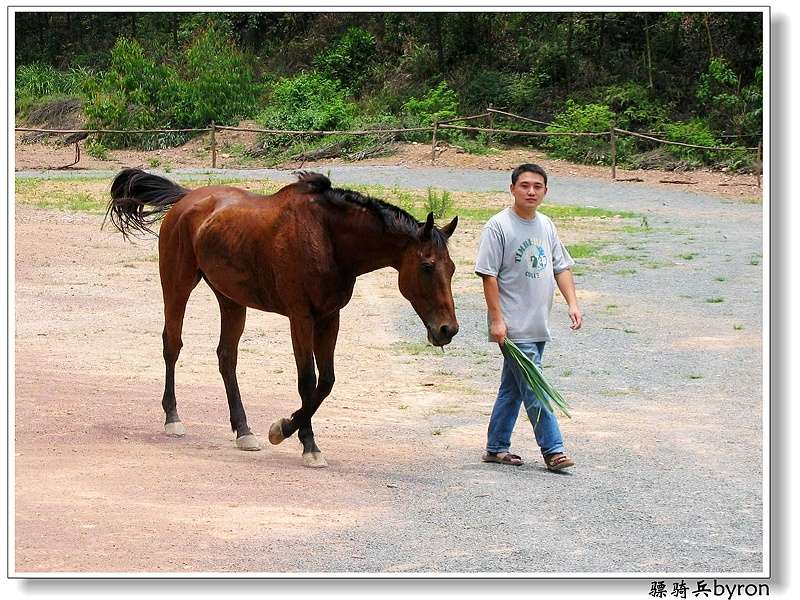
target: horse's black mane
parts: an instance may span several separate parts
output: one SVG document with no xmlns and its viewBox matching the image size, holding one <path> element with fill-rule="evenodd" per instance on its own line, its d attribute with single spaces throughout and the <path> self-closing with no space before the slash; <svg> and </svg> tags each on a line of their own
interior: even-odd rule
<svg viewBox="0 0 800 600">
<path fill-rule="evenodd" d="M 397 206 L 376 198 L 364 195 L 357 191 L 331 187 L 331 181 L 325 176 L 318 173 L 304 171 L 296 173 L 299 183 L 306 185 L 312 193 L 316 193 L 327 200 L 332 206 L 340 207 L 353 206 L 366 209 L 379 218 L 386 228 L 387 232 L 418 237 L 423 224 L 406 211 Z M 435 226 L 432 231 L 432 239 L 437 246 L 447 246 L 447 237 Z"/>
</svg>

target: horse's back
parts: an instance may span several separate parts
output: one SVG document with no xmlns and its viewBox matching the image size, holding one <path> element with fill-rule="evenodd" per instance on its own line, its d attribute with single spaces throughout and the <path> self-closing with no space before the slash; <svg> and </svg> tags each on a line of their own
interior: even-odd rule
<svg viewBox="0 0 800 600">
<path fill-rule="evenodd" d="M 307 240 L 321 238 L 320 220 L 315 217 L 310 197 L 288 186 L 269 196 L 260 196 L 241 189 L 227 186 L 209 186 L 192 191 L 173 207 L 162 226 L 162 236 L 167 247 L 162 252 L 172 253 L 179 245 L 187 255 L 191 246 L 191 259 L 214 288 L 240 304 L 269 311 L 285 313 L 289 304 L 297 299 L 297 287 L 287 275 L 307 268 L 315 263 L 308 255 Z"/>
</svg>

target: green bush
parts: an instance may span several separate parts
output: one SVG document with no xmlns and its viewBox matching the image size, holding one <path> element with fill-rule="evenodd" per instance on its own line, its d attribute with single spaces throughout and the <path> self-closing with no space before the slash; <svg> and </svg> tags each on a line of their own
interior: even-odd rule
<svg viewBox="0 0 800 600">
<path fill-rule="evenodd" d="M 663 126 L 664 136 L 668 140 L 690 144 L 715 147 L 723 146 L 713 133 L 707 120 L 700 118 L 695 118 L 686 122 L 680 122 L 668 123 Z M 680 146 L 666 145 L 668 152 L 677 158 L 686 162 L 692 167 L 696 167 L 712 163 L 724 153 L 717 153 L 713 151 L 691 148 Z"/>
<path fill-rule="evenodd" d="M 96 80 L 90 90 L 90 96 L 84 108 L 88 121 L 88 128 L 125 130 L 163 128 L 174 124 L 170 110 L 180 102 L 181 85 L 177 72 L 172 68 L 148 59 L 139 42 L 120 37 L 112 51 L 110 68 Z M 101 141 L 110 148 L 136 146 L 152 149 L 161 146 L 158 134 L 106 134 Z"/>
<path fill-rule="evenodd" d="M 498 107 L 504 107 L 511 104 L 512 96 L 513 74 L 489 70 L 487 71 L 479 71 L 471 77 L 460 94 L 461 104 L 471 111 L 483 111 L 491 104 Z"/>
<path fill-rule="evenodd" d="M 346 88 L 352 92 L 357 93 L 361 89 L 368 78 L 375 57 L 376 43 L 375 37 L 370 33 L 358 27 L 350 27 L 342 37 L 337 40 L 333 47 L 315 57 L 313 63 L 319 74 L 328 80 L 337 80 Z"/>
<path fill-rule="evenodd" d="M 451 195 L 449 191 L 443 190 L 440 195 L 431 188 L 427 187 L 427 198 L 425 204 L 425 211 L 433 213 L 435 218 L 439 219 L 448 215 L 452 210 L 454 203 Z"/>
<path fill-rule="evenodd" d="M 527 111 L 538 104 L 541 100 L 544 88 L 549 84 L 549 77 L 546 73 L 535 71 L 531 71 L 527 73 L 515 74 L 510 79 L 508 92 L 509 96 L 509 106 L 512 110 L 521 111 Z"/>
<path fill-rule="evenodd" d="M 100 142 L 93 139 L 88 139 L 85 145 L 86 152 L 91 156 L 102 161 L 106 161 L 110 159 L 109 150 Z"/>
<path fill-rule="evenodd" d="M 182 70 L 150 59 L 137 41 L 120 37 L 113 50 L 109 69 L 91 83 L 85 110 L 90 128 L 127 130 L 139 129 L 203 128 L 213 120 L 220 124 L 234 124 L 241 117 L 249 116 L 254 111 L 258 92 L 252 74 L 240 54 L 224 35 L 210 28 L 189 45 L 180 59 Z M 181 133 L 162 133 L 158 134 L 107 134 L 101 140 L 109 147 L 137 146 L 150 149 L 171 146 L 185 142 L 191 136 Z"/>
<path fill-rule="evenodd" d="M 219 33 L 216 29 L 210 28 L 200 35 L 185 51 L 185 69 L 182 87 L 181 102 L 177 105 L 174 120 L 184 127 L 205 127 L 212 121 L 225 125 L 235 125 L 239 119 L 249 117 L 255 112 L 259 89 L 255 82 L 254 77 L 242 54 L 226 35 Z"/>
<path fill-rule="evenodd" d="M 606 104 L 592 104 L 580 105 L 572 100 L 568 100 L 564 112 L 558 113 L 546 130 L 550 132 L 608 132 L 617 116 Z M 547 138 L 543 145 L 553 156 L 572 161 L 595 164 L 610 164 L 610 145 L 608 137 L 554 136 Z M 629 138 L 617 137 L 617 158 L 621 161 L 630 156 L 634 142 Z"/>
<path fill-rule="evenodd" d="M 706 72 L 701 75 L 695 94 L 697 99 L 703 106 L 708 114 L 710 127 L 717 132 L 731 132 L 741 135 L 757 137 L 762 133 L 763 82 L 763 69 L 759 66 L 756 70 L 752 83 L 746 86 L 741 86 L 740 78 L 727 63 L 724 58 L 714 57 L 710 61 Z"/>
<path fill-rule="evenodd" d="M 623 84 L 608 86 L 601 91 L 602 103 L 607 105 L 616 115 L 616 126 L 637 131 L 644 130 L 657 130 L 668 118 L 668 108 L 651 98 L 649 90 L 643 85 L 633 82 L 628 82 Z"/>
<path fill-rule="evenodd" d="M 295 130 L 299 131 L 312 130 L 344 130 L 351 129 L 357 110 L 357 105 L 348 98 L 347 91 L 336 81 L 328 79 L 316 73 L 302 73 L 295 76 L 281 79 L 273 87 L 268 107 L 256 117 L 257 123 L 268 129 Z M 272 148 L 276 150 L 285 149 L 298 141 L 317 146 L 322 142 L 332 143 L 312 136 L 265 134 L 260 141 L 260 145 L 266 149 Z"/>
<path fill-rule="evenodd" d="M 257 121 L 266 128 L 296 130 L 315 130 L 348 129 L 356 113 L 356 104 L 348 99 L 347 91 L 338 82 L 313 73 L 302 73 L 296 76 L 280 79 L 273 88 L 268 108 L 257 116 Z"/>
<path fill-rule="evenodd" d="M 458 116 L 459 104 L 456 92 L 449 88 L 446 81 L 442 81 L 435 87 L 430 89 L 423 99 L 411 97 L 403 104 L 404 115 L 412 126 L 427 126 L 432 125 L 434 121 L 440 121 L 453 118 Z"/>
</svg>

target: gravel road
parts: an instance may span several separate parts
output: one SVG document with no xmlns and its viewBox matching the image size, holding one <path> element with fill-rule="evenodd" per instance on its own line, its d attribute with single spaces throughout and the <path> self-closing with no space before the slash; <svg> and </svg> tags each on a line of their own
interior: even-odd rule
<svg viewBox="0 0 800 600">
<path fill-rule="evenodd" d="M 564 303 L 557 300 L 552 314 L 555 339 L 544 352 L 545 373 L 573 406 L 573 419 L 561 421 L 567 447 L 578 466 L 566 475 L 544 471 L 529 425 L 520 417 L 513 442 L 527 464 L 518 468 L 480 463 L 479 458 L 499 373 L 500 357 L 497 348 L 486 341 L 483 297 L 469 265 L 481 224 L 464 222 L 453 238 L 461 236 L 457 276 L 464 291 L 455 298 L 461 331 L 444 353 L 423 350 L 408 358 L 409 370 L 424 365 L 428 390 L 444 377 L 459 384 L 432 397 L 448 400 L 430 408 L 418 423 L 419 438 L 402 440 L 414 448 L 413 469 L 393 469 L 392 464 L 356 464 L 354 457 L 339 457 L 341 463 L 319 474 L 320 485 L 342 485 L 351 470 L 381 486 L 384 519 L 365 516 L 345 529 L 318 527 L 295 541 L 283 540 L 280 570 L 310 572 L 481 572 L 551 574 L 759 573 L 768 569 L 763 558 L 763 470 L 762 325 L 763 313 L 762 206 L 679 190 L 664 191 L 637 184 L 562 177 L 551 181 L 547 203 L 591 206 L 638 213 L 611 234 L 598 232 L 604 257 L 578 260 L 577 283 L 585 324 L 580 332 L 570 332 Z M 372 167 L 332 167 L 328 173 L 335 185 L 370 183 L 401 187 L 500 192 L 508 188 L 508 172 Z M 420 342 L 420 323 L 404 302 L 390 333 L 409 349 Z M 289 171 L 214 171 L 218 176 L 293 180 Z M 253 556 L 270 554 L 273 547 L 254 539 L 240 549 Z M 207 178 L 209 170 L 189 169 L 170 173 Z M 241 569 L 271 571 L 270 564 L 241 563 Z M 77 177 L 111 178 L 112 172 L 79 172 Z M 17 178 L 50 176 L 47 172 L 17 172 Z"/>
</svg>

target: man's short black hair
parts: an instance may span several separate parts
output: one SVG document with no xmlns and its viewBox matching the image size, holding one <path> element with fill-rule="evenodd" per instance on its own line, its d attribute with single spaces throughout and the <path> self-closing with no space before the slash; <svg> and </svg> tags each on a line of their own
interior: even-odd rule
<svg viewBox="0 0 800 600">
<path fill-rule="evenodd" d="M 525 163 L 515 168 L 511 176 L 512 185 L 515 185 L 520 175 L 525 172 L 529 172 L 538 174 L 542 176 L 546 187 L 548 178 L 546 172 L 541 166 L 535 164 Z"/>
</svg>

